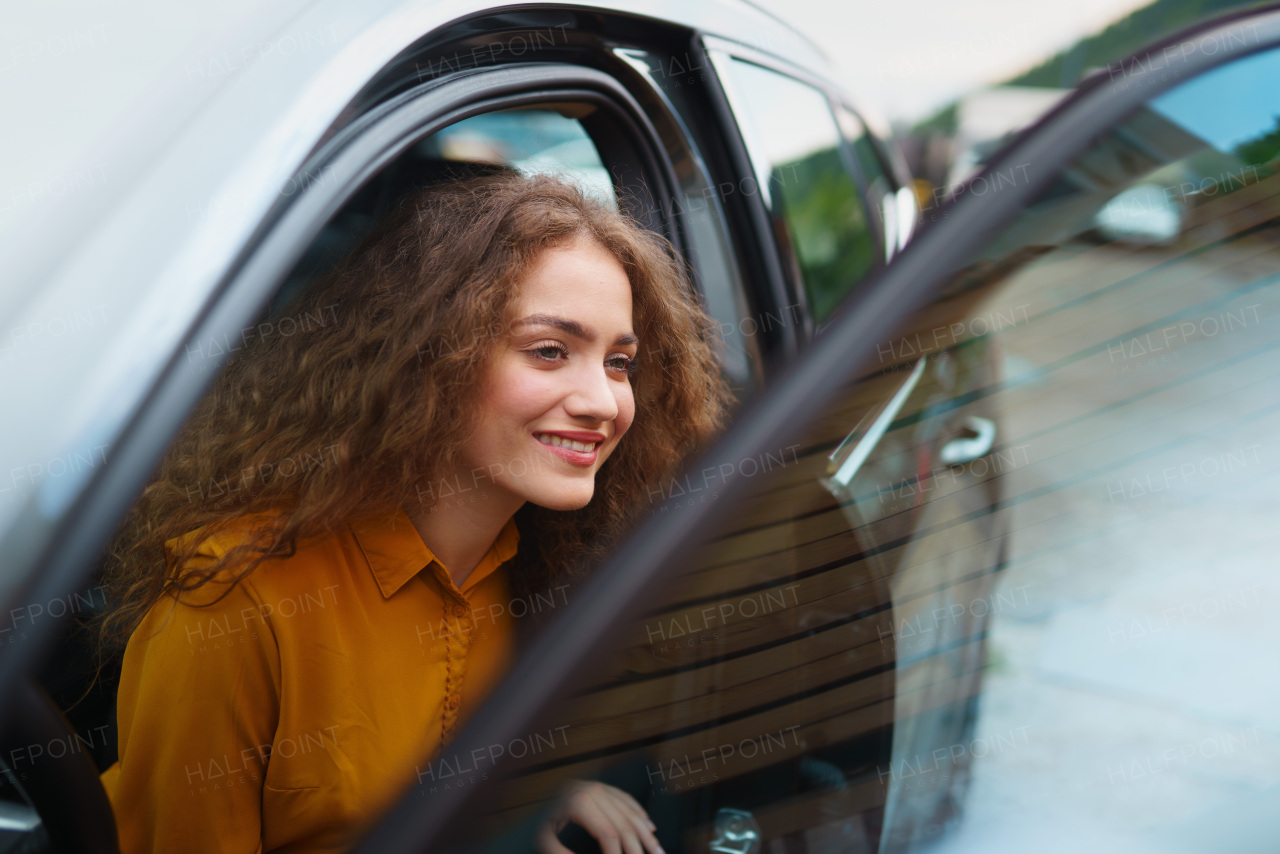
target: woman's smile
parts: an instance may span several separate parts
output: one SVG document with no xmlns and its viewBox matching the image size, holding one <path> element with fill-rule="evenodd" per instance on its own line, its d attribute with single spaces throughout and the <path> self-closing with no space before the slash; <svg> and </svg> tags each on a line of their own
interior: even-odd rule
<svg viewBox="0 0 1280 854">
<path fill-rule="evenodd" d="M 596 461 L 597 451 L 605 438 L 602 434 L 573 431 L 562 431 L 560 432 L 536 432 L 533 437 L 552 452 L 574 465 L 589 466 Z"/>
</svg>

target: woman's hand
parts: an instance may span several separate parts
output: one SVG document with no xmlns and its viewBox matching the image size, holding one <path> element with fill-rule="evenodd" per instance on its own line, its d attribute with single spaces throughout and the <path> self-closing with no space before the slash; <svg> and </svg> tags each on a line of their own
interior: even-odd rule
<svg viewBox="0 0 1280 854">
<path fill-rule="evenodd" d="M 594 837 L 604 854 L 665 854 L 653 833 L 656 827 L 640 804 L 630 795 L 618 788 L 594 781 L 573 781 L 555 813 L 546 822 L 539 833 L 537 842 L 539 854 L 573 854 L 557 839 L 557 834 L 570 822 L 580 825 Z"/>
</svg>

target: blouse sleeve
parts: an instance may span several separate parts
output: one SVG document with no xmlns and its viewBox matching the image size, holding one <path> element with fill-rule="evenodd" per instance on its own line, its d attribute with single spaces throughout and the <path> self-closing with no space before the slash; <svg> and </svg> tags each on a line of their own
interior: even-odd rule
<svg viewBox="0 0 1280 854">
<path fill-rule="evenodd" d="M 122 854 L 183 851 L 246 854 L 262 851 L 262 793 L 267 761 L 279 717 L 279 660 L 277 644 L 247 578 L 227 591 L 225 584 L 211 582 L 178 602 L 167 596 L 154 606 L 131 637 L 124 658 L 118 698 L 119 762 L 103 775 L 117 820 Z M 209 603 L 226 590 L 220 601 Z"/>
</svg>

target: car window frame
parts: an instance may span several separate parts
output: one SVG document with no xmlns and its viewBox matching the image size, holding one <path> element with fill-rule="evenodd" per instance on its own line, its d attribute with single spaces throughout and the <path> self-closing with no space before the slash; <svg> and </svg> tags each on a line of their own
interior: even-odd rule
<svg viewBox="0 0 1280 854">
<path fill-rule="evenodd" d="M 746 159 L 744 174 L 755 175 L 753 154 L 762 154 L 737 117 L 741 111 L 736 108 L 744 99 L 729 79 L 728 64 L 734 61 L 749 63 L 816 90 L 825 100 L 832 128 L 836 138 L 839 158 L 849 179 L 858 192 L 857 204 L 864 212 L 873 246 L 873 265 L 859 282 L 865 282 L 885 265 L 886 259 L 894 254 L 888 245 L 882 211 L 869 206 L 868 183 L 836 114 L 837 107 L 845 107 L 861 121 L 872 140 L 878 157 L 883 157 L 877 135 L 866 121 L 862 112 L 849 106 L 847 97 L 828 81 L 802 68 L 757 49 L 714 36 L 703 36 L 702 41 L 715 71 L 715 82 L 734 121 L 734 130 Z M 793 248 L 782 241 L 771 239 L 768 243 L 778 259 L 778 268 L 789 298 L 802 307 L 804 342 L 809 340 L 828 325 L 830 318 L 819 323 L 812 315 L 803 281 L 786 271 L 800 269 Z M 758 231 L 761 220 L 765 225 L 763 233 L 773 234 L 767 225 L 770 214 L 760 192 L 752 197 Z M 885 168 L 884 173 L 891 185 L 890 195 L 899 190 L 899 177 L 893 169 Z"/>
<path fill-rule="evenodd" d="M 771 234 L 769 214 L 759 193 L 736 193 L 722 200 L 730 216 L 729 225 L 733 242 L 747 258 L 744 269 L 757 271 L 757 285 L 776 306 L 796 305 L 801 307 L 798 325 L 785 327 L 772 352 L 775 364 L 791 361 L 813 333 L 813 324 L 803 292 L 785 271 L 786 265 L 777 241 L 757 239 L 760 234 Z M 704 91 L 712 107 L 712 122 L 725 148 L 725 164 L 709 163 L 717 182 L 724 180 L 738 181 L 755 174 L 749 146 L 721 74 L 715 68 L 715 54 L 728 47 L 748 53 L 759 53 L 753 49 L 708 33 L 698 33 L 690 47 L 699 68 L 713 69 L 705 81 Z"/>
<path fill-rule="evenodd" d="M 1012 218 L 1105 128 L 1111 127 L 1155 95 L 1214 68 L 1264 50 L 1280 47 L 1280 9 L 1238 12 L 1207 21 L 1157 41 L 1127 58 L 1151 57 L 1170 49 L 1185 73 L 1134 87 L 1105 74 L 1095 75 L 1001 150 L 982 171 L 941 204 L 941 215 L 921 229 L 893 263 L 871 277 L 847 299 L 802 360 L 787 366 L 747 403 L 734 424 L 696 462 L 695 469 L 748 457 L 785 439 L 790 428 L 820 412 L 849 381 L 875 371 L 875 344 L 926 304 L 947 275 Z M 701 503 L 677 513 L 662 513 L 670 499 L 639 524 L 603 563 L 562 615 L 530 647 L 446 751 L 450 756 L 465 757 L 470 747 L 507 742 L 538 727 L 557 702 L 597 676 L 610 647 L 599 639 L 654 604 L 664 568 L 679 566 L 679 560 L 710 529 L 727 520 L 736 509 L 732 500 Z M 447 833 L 471 818 L 483 787 L 468 786 L 438 795 L 425 804 L 411 790 L 356 850 L 361 854 L 408 850 L 461 850 Z M 981 196 L 964 193 L 964 188 L 988 174 L 1022 163 L 1026 179 Z M 1229 47 L 1213 54 L 1180 55 L 1175 48 L 1187 39 L 1217 36 Z M 1237 47 L 1231 39 L 1247 27 L 1255 30 L 1253 41 Z M 490 777 L 501 777 L 506 766 L 497 762 Z M 738 475 L 735 471 L 724 479 L 729 490 Z"/>
</svg>

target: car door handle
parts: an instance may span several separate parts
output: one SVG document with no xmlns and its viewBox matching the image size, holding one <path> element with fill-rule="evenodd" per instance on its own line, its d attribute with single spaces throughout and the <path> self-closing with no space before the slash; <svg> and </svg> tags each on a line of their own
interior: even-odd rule
<svg viewBox="0 0 1280 854">
<path fill-rule="evenodd" d="M 858 471 L 876 445 L 884 435 L 914 389 L 925 369 L 926 358 L 922 357 L 916 363 L 908 377 L 894 394 L 873 417 L 869 414 L 851 431 L 829 457 L 829 471 L 835 470 L 825 482 L 829 489 L 847 488 Z M 864 429 L 870 418 L 870 424 Z"/>
<path fill-rule="evenodd" d="M 996 426 L 993 420 L 975 416 L 968 416 L 963 423 L 963 429 L 976 434 L 972 437 L 956 438 L 946 443 L 941 449 L 939 456 L 941 462 L 947 465 L 956 466 L 965 464 L 986 455 L 993 449 L 996 433 Z"/>
</svg>

